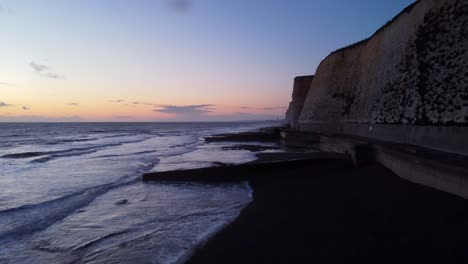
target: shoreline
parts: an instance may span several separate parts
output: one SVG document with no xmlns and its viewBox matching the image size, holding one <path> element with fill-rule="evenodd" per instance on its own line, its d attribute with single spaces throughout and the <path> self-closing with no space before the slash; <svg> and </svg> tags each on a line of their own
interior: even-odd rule
<svg viewBox="0 0 468 264">
<path fill-rule="evenodd" d="M 341 263 L 350 261 L 364 263 L 407 263 L 411 262 L 444 263 L 460 263 L 468 261 L 468 225 L 468 201 L 457 196 L 405 180 L 383 166 L 375 163 L 359 167 L 340 167 L 317 170 L 318 164 L 312 163 L 308 165 L 279 169 L 275 171 L 256 172 L 250 176 L 248 181 L 253 193 L 253 200 L 242 211 L 236 219 L 208 238 L 186 258 L 186 263 L 301 263 L 305 261 L 312 263 Z M 258 159 L 250 163 L 274 162 L 280 160 L 303 157 L 306 152 L 290 153 L 256 153 Z M 324 154 L 316 151 L 317 157 Z M 235 136 L 236 141 L 242 136 Z"/>
<path fill-rule="evenodd" d="M 325 171 L 331 168 L 327 165 L 323 166 L 324 163 L 335 163 L 337 170 L 344 170 L 352 165 L 352 163 L 342 155 L 331 153 L 321 153 L 315 151 L 311 152 L 290 152 L 256 153 L 257 160 L 235 165 L 221 165 L 228 171 L 235 167 L 252 164 L 270 164 L 301 160 L 302 158 L 319 166 L 313 170 L 315 171 Z M 255 201 L 255 187 L 251 184 L 256 184 L 259 179 L 261 183 L 265 181 L 254 176 L 255 172 L 250 172 L 251 179 L 249 180 L 240 181 L 239 184 L 246 184 L 251 190 L 249 196 L 252 200 L 240 213 L 235 219 L 220 226 L 211 231 L 207 232 L 208 235 L 206 236 L 196 245 L 188 251 L 183 254 L 175 263 L 191 263 L 192 259 L 207 245 L 228 227 L 237 221 L 238 218 L 242 215 L 243 211 Z M 191 170 L 183 170 L 179 172 L 185 172 L 190 175 L 186 177 L 191 179 L 196 182 L 211 184 L 217 184 L 216 182 L 212 182 L 199 179 Z M 222 176 L 218 182 L 219 183 L 230 182 L 230 179 Z M 177 182 L 180 180 L 168 180 L 168 182 Z M 196 171 L 205 169 L 207 168 L 200 168 L 198 169 L 193 169 Z M 210 167 L 207 169 L 216 168 L 218 167 Z M 159 181 L 150 179 L 148 181 Z M 241 135 L 244 133 L 238 133 Z M 262 174 L 266 174 L 264 171 Z M 175 174 L 173 177 L 177 177 Z"/>
<path fill-rule="evenodd" d="M 446 263 L 468 263 L 468 201 L 458 196 L 409 181 L 376 162 L 363 162 L 353 163 L 350 155 L 315 151 L 310 149 L 287 149 L 283 152 L 256 152 L 257 160 L 239 165 L 230 166 L 225 164 L 217 167 L 180 171 L 173 175 L 161 175 L 166 179 L 176 181 L 222 182 L 236 179 L 247 180 L 253 194 L 253 200 L 244 208 L 236 219 L 208 237 L 184 258 L 185 263 L 302 263 L 305 259 L 312 263 L 342 263 L 347 261 L 362 263 L 407 263 L 411 262 Z M 270 139 L 272 135 L 248 132 L 235 135 L 229 133 L 225 141 L 237 142 L 236 149 L 244 146 L 255 153 L 255 145 Z M 215 141 L 223 141 L 223 137 L 218 135 Z M 158 180 L 158 175 L 153 175 L 152 180 Z"/>
<path fill-rule="evenodd" d="M 192 255 L 186 263 L 292 263 L 307 259 L 312 263 L 342 263 L 350 260 L 368 263 L 400 263 L 409 259 L 428 262 L 440 261 L 458 263 L 462 260 L 468 260 L 468 253 L 465 249 L 468 244 L 468 201 L 456 196 L 403 180 L 381 165 L 373 165 L 362 168 L 325 171 L 309 175 L 310 168 L 291 169 L 287 172 L 281 171 L 284 177 L 268 180 L 253 180 L 248 182 L 253 190 L 254 199 L 233 222 L 217 233 Z"/>
</svg>

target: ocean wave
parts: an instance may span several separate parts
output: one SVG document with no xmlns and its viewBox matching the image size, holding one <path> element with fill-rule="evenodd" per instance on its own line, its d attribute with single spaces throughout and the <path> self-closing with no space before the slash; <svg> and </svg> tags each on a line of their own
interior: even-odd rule
<svg viewBox="0 0 468 264">
<path fill-rule="evenodd" d="M 61 220 L 81 208 L 86 206 L 99 196 L 104 194 L 112 189 L 140 182 L 139 177 L 129 181 L 111 183 L 82 190 L 78 192 L 52 200 L 37 204 L 24 205 L 16 208 L 5 209 L 0 211 L 0 238 L 4 239 L 33 233 L 45 229 L 56 222 Z"/>
<path fill-rule="evenodd" d="M 44 163 L 52 160 L 57 158 L 66 157 L 79 156 L 94 153 L 98 151 L 99 149 L 98 147 L 97 149 L 93 149 L 82 151 L 74 151 L 70 153 L 71 152 L 65 152 L 62 154 L 46 156 L 41 158 L 35 159 L 30 162 L 35 163 Z"/>
<path fill-rule="evenodd" d="M 1 158 L 12 159 L 19 159 L 35 157 L 40 156 L 46 155 L 52 152 L 24 152 L 22 153 L 18 153 L 8 154 L 1 156 Z"/>
<path fill-rule="evenodd" d="M 44 156 L 49 156 L 44 158 L 31 161 L 34 162 L 46 162 L 51 160 L 55 158 L 63 157 L 78 156 L 87 154 L 92 153 L 105 148 L 119 146 L 126 144 L 137 143 L 143 141 L 147 139 L 142 139 L 138 140 L 128 141 L 106 144 L 98 145 L 93 145 L 86 147 L 74 148 L 62 150 L 50 151 L 25 152 L 17 153 L 6 154 L 0 157 L 6 159 L 24 159 L 37 157 Z"/>
<path fill-rule="evenodd" d="M 64 139 L 48 142 L 44 144 L 48 145 L 58 145 L 66 143 L 86 142 L 98 140 L 98 138 L 73 138 L 69 139 Z"/>
<path fill-rule="evenodd" d="M 102 130 L 100 126 L 74 125 L 79 128 L 58 126 L 56 134 L 48 133 L 49 128 L 38 131 L 34 129 L 32 137 L 18 139 L 14 138 L 6 140 L 13 147 L 2 149 L 0 156 L 1 176 L 12 180 L 2 189 L 7 191 L 0 196 L 0 215 L 0 263 L 48 263 L 55 262 L 82 263 L 104 263 L 113 261 L 132 264 L 137 259 L 151 260 L 158 263 L 170 263 L 182 261 L 206 239 L 235 218 L 252 198 L 251 188 L 246 183 L 239 185 L 207 185 L 200 183 L 141 183 L 140 175 L 153 169 L 165 167 L 175 169 L 198 166 L 211 166 L 218 160 L 219 146 L 204 144 L 200 137 L 220 131 L 218 127 L 211 129 L 188 127 L 180 129 L 154 127 L 150 132 L 131 125 L 110 126 L 100 132 L 89 132 Z M 239 154 L 225 158 L 230 162 L 245 161 Z M 144 129 L 148 125 L 139 125 Z"/>
<path fill-rule="evenodd" d="M 154 151 L 143 151 L 131 153 L 121 154 L 113 154 L 97 156 L 96 158 L 104 158 L 119 157 L 124 156 L 137 155 L 146 154 L 157 153 L 157 150 L 152 150 Z"/>
<path fill-rule="evenodd" d="M 0 227 L 0 237 L 5 238 L 15 236 L 19 236 L 32 233 L 46 228 L 56 222 L 64 218 L 78 209 L 85 206 L 95 199 L 98 196 L 104 193 L 108 190 L 108 186 L 101 186 L 89 189 L 57 199 L 34 205 L 26 205 L 16 208 L 7 209 L 0 212 L 0 220 L 2 224 Z"/>
</svg>

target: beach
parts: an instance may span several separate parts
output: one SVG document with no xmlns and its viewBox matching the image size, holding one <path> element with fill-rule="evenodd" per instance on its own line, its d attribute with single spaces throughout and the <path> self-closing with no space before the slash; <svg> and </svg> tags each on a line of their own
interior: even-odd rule
<svg viewBox="0 0 468 264">
<path fill-rule="evenodd" d="M 464 263 L 468 258 L 466 247 L 468 243 L 468 202 L 462 198 L 401 179 L 383 166 L 377 165 L 355 168 L 320 170 L 315 169 L 320 165 L 311 163 L 310 166 L 286 169 L 265 175 L 251 175 L 250 185 L 253 189 L 254 200 L 246 207 L 235 221 L 217 234 L 195 253 L 188 263 L 340 263 L 347 262 L 368 263 Z"/>
<path fill-rule="evenodd" d="M 0 264 L 128 264 L 259 264 L 294 263 L 335 264 L 468 263 L 468 0 L 446 0 L 222 1 L 171 0 L 149 1 L 28 1 L 0 0 L 0 33 L 6 41 L 0 42 L 0 203 Z"/>
</svg>

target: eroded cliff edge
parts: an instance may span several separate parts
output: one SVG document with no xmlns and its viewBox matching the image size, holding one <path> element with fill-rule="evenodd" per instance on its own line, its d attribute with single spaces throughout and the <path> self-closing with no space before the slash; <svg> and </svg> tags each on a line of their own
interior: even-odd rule
<svg viewBox="0 0 468 264">
<path fill-rule="evenodd" d="M 312 82 L 314 77 L 313 74 L 309 76 L 301 76 L 295 77 L 294 82 L 292 96 L 292 100 L 289 105 L 288 109 L 286 113 L 286 120 L 290 127 L 295 128 L 303 109 L 304 104 Z"/>
<path fill-rule="evenodd" d="M 346 134 L 366 137 L 401 143 L 414 144 L 468 155 L 468 86 L 468 0 L 420 0 L 407 8 L 368 39 L 334 52 L 321 62 L 305 99 L 304 105 L 296 126 L 298 130 L 332 134 Z"/>
</svg>

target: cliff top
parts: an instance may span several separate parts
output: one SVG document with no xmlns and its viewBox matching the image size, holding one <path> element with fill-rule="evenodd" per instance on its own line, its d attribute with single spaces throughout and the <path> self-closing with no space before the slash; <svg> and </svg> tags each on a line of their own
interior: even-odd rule
<svg viewBox="0 0 468 264">
<path fill-rule="evenodd" d="M 416 0 L 415 2 L 404 9 L 392 19 L 386 23 L 386 24 L 381 27 L 373 34 L 369 37 L 363 40 L 359 41 L 355 43 L 336 50 L 332 52 L 331 52 L 329 56 L 345 50 L 360 46 L 366 43 L 375 36 L 390 26 L 396 21 L 404 14 L 409 14 L 413 9 L 421 0 Z"/>
</svg>

